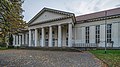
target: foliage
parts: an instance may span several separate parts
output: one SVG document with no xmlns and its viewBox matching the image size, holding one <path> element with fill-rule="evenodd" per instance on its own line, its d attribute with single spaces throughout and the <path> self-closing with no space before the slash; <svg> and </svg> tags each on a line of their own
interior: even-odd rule
<svg viewBox="0 0 120 67">
<path fill-rule="evenodd" d="M 89 52 L 93 53 L 96 57 L 97 57 L 102 60 L 110 66 L 108 67 L 120 67 L 120 50 L 107 50 L 107 53 L 105 54 L 104 50 L 94 50 Z"/>
<path fill-rule="evenodd" d="M 3 38 L 3 41 L 4 43 L 9 41 L 9 39 L 8 39 L 10 34 L 16 33 L 17 32 L 24 28 L 26 25 L 25 21 L 23 21 L 23 17 L 22 13 L 23 11 L 21 7 L 22 7 L 22 3 L 25 1 L 19 0 L 0 0 L 0 27 L 2 30 L 2 34 L 1 38 Z"/>
<path fill-rule="evenodd" d="M 6 47 L 7 44 L 2 42 L 0 42 L 0 47 Z"/>
<path fill-rule="evenodd" d="M 10 49 L 14 49 L 14 46 L 10 45 L 7 47 Z"/>
<path fill-rule="evenodd" d="M 9 48 L 4 47 L 0 47 L 0 50 L 5 50 Z"/>
<path fill-rule="evenodd" d="M 13 35 L 11 33 L 9 36 L 9 45 L 12 45 L 13 43 Z"/>
</svg>

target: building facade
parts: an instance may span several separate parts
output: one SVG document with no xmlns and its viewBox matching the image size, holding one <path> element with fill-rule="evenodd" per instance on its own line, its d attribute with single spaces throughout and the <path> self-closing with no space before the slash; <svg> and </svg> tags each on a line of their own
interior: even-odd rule
<svg viewBox="0 0 120 67">
<path fill-rule="evenodd" d="M 47 8 L 43 8 L 40 12 L 31 19 L 28 23 L 28 30 L 18 33 L 13 35 L 14 39 L 13 43 L 15 47 L 16 46 L 21 46 L 38 47 L 95 47 L 93 46 L 101 47 L 105 47 L 105 42 L 107 42 L 107 47 L 120 47 L 120 8 L 113 9 L 99 12 L 83 15 L 75 17 L 74 13 L 71 13 L 58 10 Z"/>
</svg>

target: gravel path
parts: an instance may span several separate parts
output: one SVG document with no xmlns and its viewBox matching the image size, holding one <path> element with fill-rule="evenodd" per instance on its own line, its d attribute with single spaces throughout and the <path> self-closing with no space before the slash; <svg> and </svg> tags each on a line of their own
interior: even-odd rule
<svg viewBox="0 0 120 67">
<path fill-rule="evenodd" d="M 87 52 L 73 52 L 57 51 L 48 51 L 32 50 L 0 50 L 0 67 L 103 67 L 103 63 L 92 55 L 91 53 Z"/>
</svg>

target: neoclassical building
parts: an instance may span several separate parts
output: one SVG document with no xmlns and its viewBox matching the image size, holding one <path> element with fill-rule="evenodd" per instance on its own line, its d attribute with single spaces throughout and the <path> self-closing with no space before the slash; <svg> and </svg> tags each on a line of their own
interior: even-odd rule
<svg viewBox="0 0 120 67">
<path fill-rule="evenodd" d="M 107 43 L 107 47 L 120 47 L 120 8 L 117 8 L 109 10 L 94 13 L 78 16 L 75 17 L 74 13 L 71 13 L 63 11 L 53 9 L 49 8 L 44 8 L 28 22 L 28 26 L 27 29 L 13 35 L 14 39 L 13 43 L 15 47 L 16 46 L 21 46 L 38 47 L 105 47 L 105 42 Z"/>
</svg>

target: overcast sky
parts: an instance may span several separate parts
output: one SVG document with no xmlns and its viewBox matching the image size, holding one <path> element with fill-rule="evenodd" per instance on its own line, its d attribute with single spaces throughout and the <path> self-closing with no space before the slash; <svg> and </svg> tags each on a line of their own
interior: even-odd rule
<svg viewBox="0 0 120 67">
<path fill-rule="evenodd" d="M 59 10 L 70 12 L 74 13 L 76 16 L 81 15 L 82 15 L 95 12 L 106 10 L 115 8 L 120 7 L 120 0 L 25 0 L 25 2 L 23 4 L 23 9 L 26 11 L 22 14 L 24 15 L 24 20 L 28 22 L 31 18 L 35 16 L 42 8 L 46 7 Z"/>
</svg>

